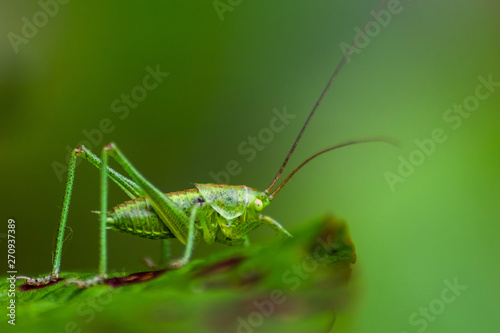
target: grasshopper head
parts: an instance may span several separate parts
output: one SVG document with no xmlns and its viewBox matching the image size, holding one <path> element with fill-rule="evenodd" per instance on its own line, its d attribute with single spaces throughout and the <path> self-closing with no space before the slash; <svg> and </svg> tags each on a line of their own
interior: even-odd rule
<svg viewBox="0 0 500 333">
<path fill-rule="evenodd" d="M 262 224 L 260 217 L 263 209 L 269 205 L 270 199 L 266 193 L 246 186 L 237 186 L 208 184 L 196 184 L 197 188 L 203 194 L 205 199 L 220 216 L 218 224 L 223 234 L 230 239 L 241 239 L 250 231 Z"/>
<path fill-rule="evenodd" d="M 254 189 L 250 188 L 248 188 L 249 192 L 249 198 L 248 205 L 247 207 L 251 209 L 257 213 L 259 213 L 266 207 L 270 204 L 270 200 L 268 196 L 265 192 L 258 191 Z"/>
<path fill-rule="evenodd" d="M 248 187 L 247 186 L 248 192 L 248 200 L 246 206 L 247 206 L 247 210 L 248 212 L 252 212 L 252 214 L 259 215 L 261 214 L 262 210 L 270 204 L 270 200 L 269 196 L 265 192 L 261 191 Z"/>
</svg>

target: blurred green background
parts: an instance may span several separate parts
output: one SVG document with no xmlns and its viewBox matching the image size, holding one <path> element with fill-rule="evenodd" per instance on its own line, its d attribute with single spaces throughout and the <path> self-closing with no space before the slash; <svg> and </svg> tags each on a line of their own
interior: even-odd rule
<svg viewBox="0 0 500 333">
<path fill-rule="evenodd" d="M 0 1 L 0 144 L 3 227 L 0 232 L 6 233 L 8 217 L 17 220 L 17 270 L 30 276 L 49 272 L 65 183 L 55 173 L 53 164 L 66 165 L 67 147 L 74 148 L 107 117 L 114 130 L 95 136 L 91 149 L 97 154 L 105 143 L 114 141 L 143 174 L 165 192 L 192 188 L 194 183 L 215 182 L 210 173 L 225 170 L 228 161 L 237 160 L 243 169 L 228 182 L 266 189 L 342 54 L 340 43 L 352 43 L 356 27 L 363 27 L 379 1 L 244 1 L 218 16 L 212 1 L 173 1 L 151 2 L 123 1 L 73 1 L 59 6 L 58 11 L 15 51 L 8 33 L 22 34 L 25 16 L 30 22 L 42 9 L 36 1 L 4 1 Z M 351 286 L 355 296 L 348 309 L 337 317 L 336 332 L 492 332 L 498 327 L 500 226 L 500 86 L 455 130 L 442 118 L 446 111 L 475 93 L 479 75 L 500 82 L 499 1 L 401 1 L 401 10 L 342 71 L 306 132 L 290 164 L 295 166 L 312 153 L 335 143 L 375 135 L 393 136 L 401 141 L 401 150 L 380 144 L 351 147 L 324 156 L 307 166 L 283 189 L 266 212 L 289 229 L 301 222 L 331 212 L 348 221 L 358 257 Z M 98 172 L 85 161 L 78 167 L 68 225 L 73 232 L 65 244 L 62 271 L 97 271 L 98 256 L 97 217 L 90 212 L 99 206 Z M 145 269 L 140 259 L 146 256 L 158 259 L 160 242 L 109 232 L 109 263 L 111 271 Z M 400 155 L 407 159 L 417 148 L 414 141 L 428 139 L 435 128 L 442 128 L 448 138 L 402 183 L 396 184 L 392 191 L 383 174 L 387 171 L 397 173 Z M 274 109 L 284 109 L 296 116 L 250 163 L 238 151 L 237 146 L 270 125 Z M 112 103 L 141 84 L 149 66 L 171 73 L 124 117 L 124 112 L 113 112 Z M 442 310 L 437 306 L 446 281 L 456 280 L 468 288 Z M 250 235 L 254 241 L 275 236 L 269 228 L 260 228 Z M 110 206 L 128 198 L 111 185 Z M 195 252 L 199 258 L 223 246 L 198 246 Z M 430 306 L 437 313 L 427 320 L 419 311 Z M 179 254 L 182 248 L 177 243 L 173 251 Z"/>
</svg>

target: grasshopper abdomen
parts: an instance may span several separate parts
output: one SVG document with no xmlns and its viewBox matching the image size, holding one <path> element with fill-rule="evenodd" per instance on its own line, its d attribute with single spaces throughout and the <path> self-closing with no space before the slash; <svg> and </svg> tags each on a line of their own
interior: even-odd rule
<svg viewBox="0 0 500 333">
<path fill-rule="evenodd" d="M 143 197 L 121 203 L 107 213 L 107 228 L 110 229 L 150 239 L 160 239 L 173 238 L 174 236 L 170 230 L 155 212 L 149 200 Z"/>
<path fill-rule="evenodd" d="M 139 198 L 127 201 L 118 205 L 108 212 L 107 217 L 107 227 L 110 229 L 150 239 L 159 239 L 176 238 L 173 233 L 161 219 L 155 211 L 150 200 L 144 197 Z M 188 215 L 189 215 L 194 204 L 201 205 L 205 202 L 201 195 L 197 189 L 190 189 L 188 190 L 168 193 L 164 194 L 170 199 Z"/>
</svg>

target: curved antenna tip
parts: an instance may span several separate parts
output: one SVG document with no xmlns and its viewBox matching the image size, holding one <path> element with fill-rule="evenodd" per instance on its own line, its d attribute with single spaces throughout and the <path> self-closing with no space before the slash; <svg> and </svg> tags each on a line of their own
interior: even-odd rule
<svg viewBox="0 0 500 333">
<path fill-rule="evenodd" d="M 363 139 L 350 141 L 335 145 L 328 148 L 324 149 L 317 153 L 311 156 L 304 161 L 290 173 L 282 183 L 268 196 L 271 201 L 274 197 L 284 186 L 300 169 L 312 160 L 321 155 L 330 151 L 338 149 L 344 147 L 357 144 L 368 143 L 381 142 L 390 144 L 396 147 L 399 147 L 399 140 L 392 137 L 378 136 L 379 137 L 374 137 Z M 265 193 L 267 194 L 269 189 Z"/>
</svg>

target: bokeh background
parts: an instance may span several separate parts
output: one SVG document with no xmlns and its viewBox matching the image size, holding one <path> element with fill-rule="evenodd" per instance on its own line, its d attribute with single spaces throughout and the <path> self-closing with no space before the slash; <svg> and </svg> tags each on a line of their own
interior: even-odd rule
<svg viewBox="0 0 500 333">
<path fill-rule="evenodd" d="M 22 34 L 24 16 L 30 21 L 42 9 L 36 1 L 1 1 L 0 17 L 0 168 L 3 233 L 7 231 L 7 218 L 17 220 L 17 270 L 26 275 L 39 275 L 49 272 L 65 184 L 56 173 L 53 165 L 66 165 L 67 147 L 73 148 L 86 139 L 84 131 L 95 131 L 103 119 L 109 119 L 114 130 L 95 136 L 91 149 L 98 154 L 104 144 L 113 140 L 145 176 L 165 192 L 192 188 L 194 183 L 214 183 L 210 173 L 224 170 L 231 159 L 239 162 L 242 170 L 228 182 L 263 189 L 269 184 L 341 56 L 340 43 L 352 43 L 356 27 L 362 28 L 379 1 L 241 1 L 219 16 L 212 1 L 173 1 L 151 2 L 125 1 L 73 1 L 59 6 L 58 11 L 15 51 L 8 33 Z M 294 166 L 317 150 L 342 141 L 376 135 L 395 136 L 401 143 L 400 150 L 381 143 L 352 147 L 323 156 L 306 167 L 284 189 L 266 211 L 289 229 L 299 223 L 331 213 L 348 221 L 358 257 L 351 285 L 353 297 L 347 309 L 339 314 L 334 332 L 492 332 L 498 330 L 500 227 L 500 86 L 455 130 L 442 119 L 447 110 L 475 93 L 479 75 L 500 82 L 499 1 L 401 1 L 402 10 L 346 65 L 308 128 L 290 166 Z M 68 225 L 72 232 L 65 244 L 62 265 L 64 271 L 97 271 L 98 258 L 97 217 L 91 211 L 99 208 L 98 172 L 85 161 L 78 166 Z M 141 257 L 159 258 L 159 243 L 109 231 L 109 270 L 144 270 Z M 385 171 L 397 172 L 401 157 L 406 158 L 417 149 L 414 140 L 429 139 L 434 128 L 442 128 L 448 138 L 402 183 L 397 183 L 392 191 L 384 176 Z M 270 125 L 274 109 L 284 109 L 297 116 L 249 163 L 236 147 Z M 112 111 L 112 102 L 141 84 L 149 66 L 170 74 L 126 116 Z M 447 281 L 455 281 L 468 287 L 434 317 L 412 325 L 409 318 L 421 308 L 436 307 Z M 255 243 L 275 236 L 272 230 L 263 227 L 250 234 Z M 110 206 L 128 198 L 112 185 Z M 198 246 L 195 255 L 201 257 L 223 246 Z M 174 254 L 183 250 L 177 243 Z"/>
</svg>

